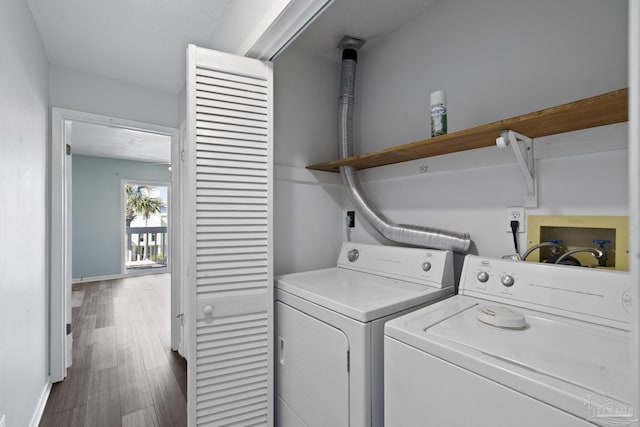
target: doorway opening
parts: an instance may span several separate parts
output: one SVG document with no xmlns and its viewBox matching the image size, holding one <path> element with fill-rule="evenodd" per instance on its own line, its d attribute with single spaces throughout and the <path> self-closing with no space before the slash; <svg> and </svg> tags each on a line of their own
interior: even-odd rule
<svg viewBox="0 0 640 427">
<path fill-rule="evenodd" d="M 180 320 L 181 292 L 178 276 L 181 259 L 177 243 L 181 239 L 178 225 L 180 216 L 180 145 L 178 129 L 54 107 L 52 112 L 51 189 L 51 234 L 50 238 L 51 276 L 50 299 L 50 382 L 63 381 L 72 365 L 81 368 L 83 359 L 77 354 L 75 341 L 82 341 L 73 324 L 75 314 L 82 312 L 82 295 L 99 309 L 102 322 L 93 326 L 97 332 L 118 327 L 116 318 L 112 326 L 109 322 L 117 312 L 105 297 L 114 293 L 107 292 L 125 278 L 139 275 L 124 273 L 125 231 L 123 182 L 152 187 L 149 196 L 156 195 L 162 201 L 158 220 L 150 213 L 147 221 L 142 213 L 142 227 L 156 225 L 166 230 L 165 236 L 144 231 L 137 244 L 141 260 L 152 260 L 161 266 L 148 269 L 167 274 L 149 276 L 170 284 L 164 310 L 152 324 L 167 325 L 167 334 L 161 336 L 161 344 L 171 350 L 181 350 L 182 328 Z M 161 145 L 163 153 L 159 154 L 155 149 Z M 131 279 L 145 280 L 143 276 Z M 93 292 L 97 286 L 99 293 Z"/>
</svg>

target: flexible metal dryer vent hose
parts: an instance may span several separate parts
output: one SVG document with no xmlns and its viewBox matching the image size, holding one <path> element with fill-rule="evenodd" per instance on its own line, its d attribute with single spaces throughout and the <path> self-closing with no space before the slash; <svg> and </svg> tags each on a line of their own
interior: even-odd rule
<svg viewBox="0 0 640 427">
<path fill-rule="evenodd" d="M 382 235 L 389 240 L 396 242 L 414 246 L 459 252 L 466 252 L 469 248 L 471 241 L 468 233 L 459 233 L 420 226 L 396 224 L 392 222 L 376 209 L 368 201 L 358 178 L 356 169 L 349 166 L 341 166 L 340 171 L 346 189 L 350 199 L 358 213 Z M 338 112 L 339 129 L 338 136 L 340 159 L 353 156 L 353 138 L 352 123 L 357 55 L 357 50 L 364 44 L 364 40 L 345 36 L 337 47 L 343 49 Z"/>
</svg>

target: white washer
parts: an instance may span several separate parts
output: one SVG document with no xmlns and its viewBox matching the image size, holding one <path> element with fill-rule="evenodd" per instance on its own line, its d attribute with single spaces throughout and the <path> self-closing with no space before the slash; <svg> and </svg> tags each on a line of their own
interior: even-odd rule
<svg viewBox="0 0 640 427">
<path fill-rule="evenodd" d="M 383 324 L 390 319 L 452 295 L 454 282 L 452 253 L 448 251 L 368 245 L 344 242 L 336 267 L 281 276 L 276 279 L 276 425 L 281 427 L 298 426 L 383 426 Z"/>
<path fill-rule="evenodd" d="M 631 317 L 630 276 L 626 273 L 578 267 L 490 259 L 474 256 L 466 256 L 458 295 L 389 322 L 385 328 L 385 423 L 391 427 L 414 426 L 559 426 L 628 425 L 635 416 L 629 405 L 631 393 L 630 328 Z"/>
</svg>

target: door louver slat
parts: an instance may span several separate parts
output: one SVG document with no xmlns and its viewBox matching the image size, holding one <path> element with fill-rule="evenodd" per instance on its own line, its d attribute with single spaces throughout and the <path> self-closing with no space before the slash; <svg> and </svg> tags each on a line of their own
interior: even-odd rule
<svg viewBox="0 0 640 427">
<path fill-rule="evenodd" d="M 206 78 L 208 77 L 216 79 L 220 81 L 229 81 L 258 87 L 263 88 L 265 87 L 265 83 L 260 79 L 249 77 L 244 76 L 241 74 L 229 72 L 222 72 L 210 69 L 205 68 L 201 68 L 197 70 L 197 74 L 199 77 Z"/>
<path fill-rule="evenodd" d="M 236 139 L 226 140 L 222 138 L 217 138 L 217 139 L 204 136 L 199 136 L 197 139 L 199 149 L 204 150 L 209 149 L 212 147 L 218 147 L 220 150 L 227 146 L 241 148 L 253 148 L 257 149 L 266 150 L 267 146 L 265 142 L 243 141 Z"/>
<path fill-rule="evenodd" d="M 257 83 L 253 80 L 244 80 L 235 75 L 232 81 L 222 74 L 218 74 L 217 76 L 208 76 L 204 74 L 200 74 L 198 81 L 204 84 L 215 86 L 228 87 L 259 94 L 266 95 L 267 91 L 266 87 L 262 84 Z"/>
<path fill-rule="evenodd" d="M 263 107 L 263 102 L 264 100 L 240 97 L 202 90 L 198 90 L 197 93 L 198 98 L 205 100 L 214 100 L 226 102 L 233 105 L 237 109 L 242 109 L 248 107 L 251 112 L 255 107 L 256 111 L 260 111 Z"/>
<path fill-rule="evenodd" d="M 230 132 L 235 133 L 247 133 L 252 135 L 256 135 L 264 137 L 267 136 L 267 129 L 263 126 L 257 126 L 253 123 L 250 125 L 234 123 L 226 118 L 226 122 L 216 121 L 211 121 L 199 120 L 197 124 L 200 129 L 205 129 Z M 221 117 L 218 119 L 221 120 L 225 118 Z"/>
<path fill-rule="evenodd" d="M 238 283 L 218 285 L 212 285 L 203 287 L 201 291 L 198 292 L 198 296 L 206 297 L 208 298 L 217 295 L 222 294 L 226 294 L 233 295 L 238 292 L 247 292 L 266 291 L 266 286 L 262 283 L 250 282 L 246 282 L 246 286 L 239 286 Z"/>
<path fill-rule="evenodd" d="M 262 123 L 267 128 L 268 123 L 264 114 L 248 112 L 249 111 L 238 111 L 227 108 L 223 108 L 203 105 L 199 105 L 196 110 L 197 112 L 197 119 L 199 119 L 201 114 L 205 114 L 229 118 L 232 123 L 234 118 L 241 121 L 253 121 L 258 123 Z"/>
<path fill-rule="evenodd" d="M 198 236 L 198 241 L 216 242 L 226 242 L 230 240 L 251 240 L 264 238 L 264 233 L 242 233 L 238 232 L 234 233 L 230 232 L 225 233 L 221 232 L 216 234 L 211 234 Z"/>
<path fill-rule="evenodd" d="M 212 249 L 222 251 L 231 251 L 236 249 L 234 248 L 255 248 L 255 250 L 268 250 L 267 242 L 260 240 L 249 240 L 245 241 L 241 240 L 233 240 L 233 241 L 210 243 L 206 241 L 198 241 L 196 246 L 204 251 L 201 253 L 207 253 L 206 249 Z"/>
<path fill-rule="evenodd" d="M 234 285 L 238 287 L 249 286 L 258 286 L 261 282 L 262 286 L 266 288 L 264 281 L 266 279 L 263 274 L 259 273 L 255 274 L 248 274 L 236 275 L 233 277 L 218 277 L 200 278 L 201 285 L 198 292 L 212 291 L 208 287 L 221 286 L 228 286 L 231 290 Z"/>
<path fill-rule="evenodd" d="M 211 152 L 207 151 L 199 151 L 199 165 L 203 167 L 210 167 L 212 164 L 214 167 L 229 168 L 238 168 L 233 165 L 243 161 L 245 163 L 243 168 L 251 170 L 266 170 L 267 157 L 264 153 L 256 154 L 248 154 L 239 152 L 233 153 L 226 151 Z M 204 169 L 202 174 L 207 175 L 212 171 L 205 170 Z"/>
<path fill-rule="evenodd" d="M 248 129 L 244 132 L 231 131 L 224 129 L 214 129 L 200 128 L 198 132 L 199 136 L 227 139 L 234 140 L 256 142 L 261 142 L 266 143 L 267 138 L 263 135 L 258 133 L 252 132 L 252 129 Z"/>
<path fill-rule="evenodd" d="M 210 380 L 206 385 L 204 380 L 200 390 L 208 392 L 215 398 L 226 396 L 233 392 L 251 392 L 256 390 L 256 385 L 259 387 L 260 382 L 264 380 L 267 374 L 266 370 L 261 373 L 239 378 L 231 381 L 219 381 L 215 379 Z M 265 392 L 258 388 L 258 392 L 256 394 L 262 394 Z"/>
<path fill-rule="evenodd" d="M 235 112 L 243 113 L 254 114 L 266 117 L 266 112 L 264 108 L 238 104 L 236 103 L 232 103 L 220 100 L 199 98 L 197 101 L 197 107 L 214 108 L 222 108 L 230 112 L 228 114 L 232 114 Z"/>
<path fill-rule="evenodd" d="M 262 156 L 266 156 L 267 154 L 264 147 L 256 148 L 249 147 L 229 146 L 221 145 L 217 145 L 210 148 L 208 147 L 203 147 L 199 151 L 203 157 L 210 153 L 234 153 L 244 155 Z"/>
<path fill-rule="evenodd" d="M 227 217 L 230 212 L 236 213 L 235 218 L 246 217 L 263 217 L 267 214 L 264 208 L 259 205 L 228 204 L 222 204 L 207 210 L 198 210 L 196 213 L 196 218 L 218 218 Z"/>
<path fill-rule="evenodd" d="M 251 162 L 246 162 L 227 160 L 221 160 L 217 159 L 213 160 L 199 158 L 196 164 L 199 168 L 203 168 L 202 171 L 204 174 L 214 172 L 217 170 L 224 170 L 224 168 L 235 169 L 241 169 L 246 170 L 246 173 L 255 173 L 252 171 L 267 171 L 267 167 L 266 164 Z"/>
<path fill-rule="evenodd" d="M 200 92 L 201 96 L 205 98 L 211 95 L 215 95 L 216 99 L 220 96 L 228 96 L 249 103 L 256 101 L 266 101 L 266 95 L 262 93 L 249 90 L 236 83 L 237 88 L 235 88 L 221 84 L 201 83 L 197 83 L 197 90 Z M 255 106 L 261 106 L 258 102 Z"/>
<path fill-rule="evenodd" d="M 204 387 L 210 384 L 219 384 L 222 386 L 228 382 L 228 381 L 241 380 L 246 377 L 253 377 L 259 375 L 266 374 L 269 372 L 259 363 L 253 363 L 251 364 L 245 364 L 241 366 L 237 366 L 233 368 L 229 368 L 227 373 L 222 375 L 218 375 L 214 373 L 201 372 L 201 383 Z"/>
</svg>

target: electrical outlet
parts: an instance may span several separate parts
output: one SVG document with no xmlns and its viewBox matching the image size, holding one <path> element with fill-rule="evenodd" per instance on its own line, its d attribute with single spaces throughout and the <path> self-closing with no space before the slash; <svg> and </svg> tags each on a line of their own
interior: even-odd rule
<svg viewBox="0 0 640 427">
<path fill-rule="evenodd" d="M 512 232 L 511 225 L 511 221 L 515 220 L 519 221 L 518 233 L 525 233 L 525 207 L 507 207 L 506 209 L 505 224 L 506 230 L 509 234 Z"/>
<path fill-rule="evenodd" d="M 355 226 L 355 211 L 347 211 L 347 226 L 350 228 L 354 228 Z"/>
</svg>

